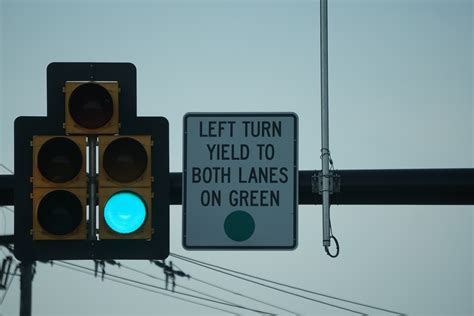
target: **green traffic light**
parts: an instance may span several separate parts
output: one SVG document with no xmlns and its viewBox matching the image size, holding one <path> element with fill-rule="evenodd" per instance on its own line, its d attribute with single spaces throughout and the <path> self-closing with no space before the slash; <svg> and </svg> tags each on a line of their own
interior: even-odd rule
<svg viewBox="0 0 474 316">
<path fill-rule="evenodd" d="M 145 203 L 140 196 L 135 193 L 126 191 L 122 191 L 112 195 L 106 203 L 104 209 L 104 218 L 107 225 L 110 229 L 119 234 L 130 234 L 138 230 L 144 223 L 146 219 L 146 207 Z"/>
</svg>

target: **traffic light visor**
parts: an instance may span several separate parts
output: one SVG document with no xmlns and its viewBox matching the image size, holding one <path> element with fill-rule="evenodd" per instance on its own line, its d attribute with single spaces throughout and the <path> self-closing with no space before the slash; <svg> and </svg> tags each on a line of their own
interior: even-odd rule
<svg viewBox="0 0 474 316">
<path fill-rule="evenodd" d="M 104 218 L 107 225 L 111 230 L 119 234 L 130 234 L 141 228 L 145 221 L 147 212 L 145 203 L 140 196 L 132 192 L 122 191 L 111 196 L 105 204 L 104 213 Z"/>
<path fill-rule="evenodd" d="M 63 89 L 65 96 L 65 122 L 64 126 L 66 134 L 71 135 L 96 135 L 117 134 L 119 131 L 119 97 L 120 89 L 117 81 L 66 81 Z"/>
<path fill-rule="evenodd" d="M 56 190 L 47 194 L 40 202 L 38 208 L 38 221 L 42 228 L 47 232 L 54 235 L 65 235 L 74 232 L 79 226 L 83 218 L 83 208 L 81 202 L 75 195 L 68 191 L 62 190 Z"/>
<path fill-rule="evenodd" d="M 88 129 L 96 129 L 104 126 L 110 121 L 113 115 L 114 109 L 112 97 L 108 91 L 101 85 L 93 83 L 85 83 L 85 84 L 78 86 L 72 93 L 69 100 L 69 108 L 72 119 L 79 125 Z"/>
<path fill-rule="evenodd" d="M 81 150 L 75 142 L 65 137 L 56 137 L 47 141 L 40 149 L 38 153 L 38 168 L 42 176 L 53 183 L 64 183 L 73 180 L 81 170 L 83 163 Z"/>
<path fill-rule="evenodd" d="M 110 143 L 105 150 L 103 158 L 103 167 L 108 176 L 114 180 L 123 183 L 129 183 L 138 180 L 145 172 L 148 162 L 147 152 L 142 144 L 138 141 L 132 138 L 126 137 L 115 139 Z"/>
</svg>

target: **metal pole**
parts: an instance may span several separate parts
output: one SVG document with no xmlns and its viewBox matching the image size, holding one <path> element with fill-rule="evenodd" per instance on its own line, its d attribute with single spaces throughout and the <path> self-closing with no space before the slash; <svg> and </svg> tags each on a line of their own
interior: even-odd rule
<svg viewBox="0 0 474 316">
<path fill-rule="evenodd" d="M 88 136 L 89 156 L 89 232 L 88 240 L 96 240 L 96 207 L 95 209 L 96 203 L 96 148 L 97 140 L 96 136 Z"/>
<path fill-rule="evenodd" d="M 15 175 L 1 175 L 0 173 L 0 206 L 14 205 L 14 197 L 15 179 Z"/>
<path fill-rule="evenodd" d="M 331 197 L 332 204 L 349 205 L 474 205 L 474 168 L 454 168 L 448 169 L 391 169 L 359 170 L 338 170 L 337 174 L 341 177 L 340 192 L 334 192 Z M 298 175 L 298 191 L 299 205 L 309 205 L 322 204 L 321 195 L 315 195 L 312 189 L 312 178 L 315 170 L 299 170 Z M 14 194 L 14 181 L 14 176 L 0 176 L 0 205 L 13 205 Z M 182 205 L 182 172 L 170 172 L 170 205 Z M 0 243 L 13 243 L 14 235 L 0 236 Z"/>
<path fill-rule="evenodd" d="M 321 150 L 322 168 L 322 196 L 323 204 L 322 202 L 323 246 L 330 247 L 330 221 L 329 178 L 329 120 L 328 97 L 328 28 L 327 5 L 327 0 L 321 0 L 320 5 L 320 45 L 321 81 L 321 136 L 322 146 Z"/>
<path fill-rule="evenodd" d="M 20 316 L 31 316 L 32 294 L 32 289 L 33 267 L 33 263 L 30 261 L 22 261 L 20 264 L 20 270 L 21 274 L 20 279 Z"/>
<path fill-rule="evenodd" d="M 469 169 L 388 169 L 366 170 L 337 170 L 337 174 L 341 177 L 339 192 L 334 192 L 331 196 L 331 203 L 341 205 L 474 205 L 474 168 Z M 322 196 L 314 193 L 312 185 L 314 170 L 300 170 L 298 177 L 298 205 L 317 205 L 322 204 Z M 170 177 L 170 205 L 182 205 L 182 172 L 171 172 Z"/>
</svg>

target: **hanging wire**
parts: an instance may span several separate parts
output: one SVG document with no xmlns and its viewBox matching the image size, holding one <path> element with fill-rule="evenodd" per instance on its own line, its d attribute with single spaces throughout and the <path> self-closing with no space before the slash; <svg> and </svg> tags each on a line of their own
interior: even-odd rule
<svg viewBox="0 0 474 316">
<path fill-rule="evenodd" d="M 333 240 L 336 246 L 336 251 L 333 255 L 329 250 L 329 247 L 327 246 L 324 247 L 325 249 L 326 254 L 332 258 L 337 258 L 340 252 L 340 248 L 339 243 L 336 237 L 333 235 L 332 230 L 331 218 L 329 218 L 329 224 L 330 240 Z"/>
<path fill-rule="evenodd" d="M 14 213 L 14 211 L 10 208 L 6 206 L 0 206 L 1 209 L 2 207 L 2 215 L 4 220 L 3 227 L 3 234 L 6 233 L 6 216 L 4 212 L 4 209 L 6 209 L 10 211 L 12 213 Z M 14 174 L 14 172 L 9 168 L 5 165 L 1 163 L 0 162 L 0 167 L 1 167 L 6 170 L 11 174 Z"/>
<path fill-rule="evenodd" d="M 14 213 L 14 210 L 11 208 L 7 206 L 0 206 L 0 207 L 5 209 L 11 212 L 12 213 Z"/>
<path fill-rule="evenodd" d="M 6 248 L 10 253 L 14 254 L 14 249 L 13 245 L 9 244 L 0 244 L 0 249 L 5 256 L 9 255 L 5 253 L 3 249 L 4 248 Z M 14 262 L 18 262 L 18 261 L 15 257 L 14 255 L 12 258 L 16 261 Z"/>
<path fill-rule="evenodd" d="M 11 169 L 4 165 L 5 164 L 0 163 L 0 167 L 2 167 L 6 170 L 11 174 L 15 174 L 14 173 Z"/>
<path fill-rule="evenodd" d="M 9 250 L 12 254 L 13 252 L 13 245 L 4 243 L 5 244 L 0 244 L 0 252 L 6 256 L 8 255 L 3 249 L 3 247 L 7 248 L 7 250 Z M 13 257 L 15 261 L 17 261 L 15 257 Z"/>
<path fill-rule="evenodd" d="M 170 255 L 179 259 L 184 260 L 184 259 L 217 268 L 223 270 L 253 278 L 259 280 L 285 287 L 304 292 L 328 298 L 345 302 L 352 304 L 361 306 L 381 311 L 394 314 L 403 316 L 405 314 L 398 312 L 378 307 L 346 299 L 340 298 L 326 294 L 309 290 L 280 282 L 275 281 L 242 272 L 234 270 L 220 266 L 208 263 L 195 259 L 181 255 L 176 254 L 171 252 Z"/>
<path fill-rule="evenodd" d="M 234 315 L 239 316 L 240 314 L 227 310 L 194 301 L 179 297 L 175 295 L 168 294 L 150 289 L 142 286 L 136 285 L 132 283 L 118 280 L 106 277 L 106 280 L 113 282 L 118 283 L 143 290 L 149 292 L 165 296 L 182 301 L 198 305 L 212 309 L 217 310 L 228 313 Z M 86 271 L 76 268 L 68 266 L 58 262 L 54 263 L 63 268 L 82 273 L 87 275 L 94 276 L 94 273 Z"/>
<path fill-rule="evenodd" d="M 170 253 L 170 255 L 174 257 L 205 268 L 240 279 L 248 282 L 268 288 L 274 290 L 291 295 L 297 297 L 311 301 L 324 305 L 349 312 L 360 315 L 368 316 L 368 314 L 363 313 L 359 311 L 354 310 L 333 304 L 312 298 L 295 293 L 262 283 L 227 272 L 226 271 L 231 269 L 219 268 L 211 264 L 202 263 L 197 260 L 188 258 L 177 254 Z"/>
<path fill-rule="evenodd" d="M 3 208 L 2 206 L 1 211 L 3 218 L 3 230 L 2 234 L 6 234 L 6 217 L 5 212 Z"/>
<path fill-rule="evenodd" d="M 219 304 L 233 307 L 262 314 L 269 315 L 275 315 L 275 314 L 259 310 L 246 307 L 241 305 L 237 305 L 237 306 L 223 302 L 202 297 L 187 293 L 175 291 L 173 293 L 194 298 L 203 300 Z M 131 282 L 136 284 L 153 288 L 165 291 L 169 291 L 164 288 L 154 285 L 139 281 L 124 277 L 108 273 L 107 275 L 114 278 L 125 281 Z M 94 272 L 94 270 L 86 267 L 64 261 L 58 261 L 64 264 L 75 267 Z"/>
<path fill-rule="evenodd" d="M 4 220 L 3 229 L 3 233 L 7 232 L 6 231 L 6 216 L 3 209 L 6 209 L 13 213 L 15 212 L 10 208 L 6 206 L 0 206 L 2 209 L 2 213 Z M 4 168 L 6 170 L 11 174 L 14 174 L 14 172 L 9 168 L 5 165 L 1 163 L 0 162 L 0 167 Z"/>
<path fill-rule="evenodd" d="M 241 306 L 235 303 L 215 296 L 210 294 L 184 286 L 180 285 L 176 285 L 177 287 L 181 287 L 183 289 L 208 297 L 219 300 L 220 301 L 225 302 L 235 307 Z M 136 269 L 126 266 L 122 263 L 121 262 L 121 267 L 140 274 L 157 280 L 164 281 L 166 280 L 153 275 L 152 275 Z"/>
<path fill-rule="evenodd" d="M 328 246 L 324 246 L 324 247 L 326 254 L 332 258 L 335 258 L 339 256 L 340 250 L 340 246 L 338 240 L 334 235 L 332 231 L 331 216 L 330 209 L 331 205 L 329 205 L 329 234 L 330 240 L 333 240 L 336 246 L 336 251 L 333 255 L 330 251 Z M 330 171 L 329 175 L 321 175 L 324 177 L 331 179 L 333 179 L 333 186 L 334 184 L 334 174 L 335 170 L 333 160 L 329 149 L 327 148 L 322 148 L 320 158 L 321 160 L 324 156 L 328 156 L 330 167 Z M 320 192 L 324 192 L 322 189 Z"/>
<path fill-rule="evenodd" d="M 275 305 L 255 298 L 229 289 L 201 279 L 196 278 L 190 275 L 190 279 L 195 280 L 193 281 L 199 282 L 218 289 L 244 298 L 249 299 L 262 304 L 282 310 L 295 315 L 300 315 L 299 313 L 289 310 L 280 306 Z M 177 267 L 179 270 L 183 271 L 179 266 L 174 263 L 172 264 Z"/>
<path fill-rule="evenodd" d="M 12 277 L 11 277 L 9 282 L 1 299 L 0 300 L 0 305 L 2 305 L 4 301 L 12 283 L 16 275 L 17 277 L 17 270 L 19 269 L 19 265 L 18 264 L 15 268 L 14 272 L 12 273 Z"/>
<path fill-rule="evenodd" d="M 11 212 L 12 213 L 14 213 L 13 209 L 7 206 L 0 206 L 1 211 L 3 219 L 3 233 L 1 234 L 6 234 L 6 221 L 7 221 L 5 213 L 5 209 Z M 2 251 L 1 249 L 2 253 L 4 253 L 3 250 Z"/>
</svg>

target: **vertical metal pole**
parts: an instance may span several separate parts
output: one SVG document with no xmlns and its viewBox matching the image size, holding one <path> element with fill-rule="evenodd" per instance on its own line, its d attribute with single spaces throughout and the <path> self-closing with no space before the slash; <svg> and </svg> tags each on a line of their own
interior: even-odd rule
<svg viewBox="0 0 474 316">
<path fill-rule="evenodd" d="M 322 146 L 321 150 L 322 160 L 322 204 L 323 210 L 322 214 L 323 232 L 323 245 L 330 247 L 330 216 L 329 185 L 329 120 L 328 97 L 328 28 L 327 5 L 327 0 L 320 0 L 320 48 L 321 80 L 321 128 Z"/>
<path fill-rule="evenodd" d="M 96 240 L 96 148 L 97 140 L 96 136 L 88 136 L 89 158 L 89 231 L 88 240 Z"/>
<path fill-rule="evenodd" d="M 33 267 L 33 263 L 29 261 L 22 261 L 20 264 L 20 270 L 21 274 L 20 279 L 20 316 L 31 316 L 32 294 L 32 289 Z"/>
</svg>

